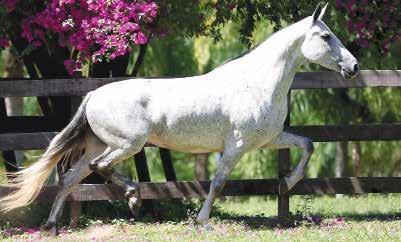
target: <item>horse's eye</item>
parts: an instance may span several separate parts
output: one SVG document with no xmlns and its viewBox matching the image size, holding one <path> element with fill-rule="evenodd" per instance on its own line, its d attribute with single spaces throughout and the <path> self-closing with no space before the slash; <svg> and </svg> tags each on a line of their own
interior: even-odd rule
<svg viewBox="0 0 401 242">
<path fill-rule="evenodd" d="M 325 40 L 325 41 L 329 41 L 331 39 L 331 35 L 329 34 L 324 34 L 320 36 L 322 37 L 321 38 Z"/>
</svg>

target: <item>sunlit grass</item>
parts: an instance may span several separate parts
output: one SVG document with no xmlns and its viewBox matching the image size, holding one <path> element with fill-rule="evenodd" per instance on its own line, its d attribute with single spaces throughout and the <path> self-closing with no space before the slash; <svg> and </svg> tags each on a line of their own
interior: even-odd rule
<svg viewBox="0 0 401 242">
<path fill-rule="evenodd" d="M 4 161 L 3 162 L 2 158 L 0 158 L 0 184 L 4 184 L 6 181 L 6 176 L 5 172 Z"/>
<path fill-rule="evenodd" d="M 62 230 L 63 234 L 57 238 L 53 238 L 47 234 L 24 228 L 14 231 L 17 235 L 9 236 L 10 229 L 3 229 L 0 239 L 7 241 L 17 240 L 80 241 L 212 241 L 399 241 L 401 237 L 401 195 L 391 194 L 389 195 L 365 195 L 361 196 L 336 198 L 332 196 L 316 196 L 310 199 L 303 196 L 292 196 L 291 201 L 291 212 L 299 216 L 290 227 L 283 227 L 277 224 L 276 220 L 277 200 L 273 198 L 253 197 L 248 199 L 230 198 L 223 201 L 219 200 L 215 203 L 217 208 L 211 221 L 213 231 L 208 231 L 194 226 L 195 210 L 182 220 L 169 220 L 158 222 L 152 219 L 137 221 L 118 219 L 110 221 L 86 220 L 80 229 L 74 231 Z"/>
</svg>

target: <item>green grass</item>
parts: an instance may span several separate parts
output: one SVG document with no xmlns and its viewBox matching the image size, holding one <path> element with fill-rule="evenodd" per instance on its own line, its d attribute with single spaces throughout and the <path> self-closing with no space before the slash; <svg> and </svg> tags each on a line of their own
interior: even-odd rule
<svg viewBox="0 0 401 242">
<path fill-rule="evenodd" d="M 135 222 L 123 219 L 107 220 L 86 219 L 80 229 L 72 231 L 66 231 L 56 239 L 44 233 L 24 233 L 20 232 L 13 236 L 6 235 L 7 230 L 3 229 L 0 239 L 7 241 L 19 240 L 80 241 L 89 241 L 93 240 L 100 241 L 401 241 L 401 195 L 367 195 L 365 196 L 336 198 L 329 196 L 319 196 L 313 197 L 295 196 L 291 198 L 291 204 L 293 219 L 288 227 L 283 227 L 277 224 L 276 213 L 277 205 L 275 199 L 258 198 L 254 197 L 246 199 L 228 199 L 224 201 L 217 201 L 211 223 L 214 231 L 208 231 L 194 226 L 195 211 L 201 203 L 191 203 L 193 211 L 189 205 L 189 214 L 183 218 L 174 217 L 174 213 L 166 216 L 167 220 L 160 223 L 148 218 Z"/>
<path fill-rule="evenodd" d="M 3 162 L 2 158 L 0 158 L 0 184 L 2 184 L 6 182 L 6 178 L 4 164 L 4 160 Z"/>
</svg>

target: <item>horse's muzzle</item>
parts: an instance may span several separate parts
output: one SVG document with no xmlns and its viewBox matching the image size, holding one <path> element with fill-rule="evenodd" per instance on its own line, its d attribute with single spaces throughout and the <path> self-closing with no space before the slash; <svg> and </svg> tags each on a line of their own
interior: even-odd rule
<svg viewBox="0 0 401 242">
<path fill-rule="evenodd" d="M 348 80 L 353 79 L 358 75 L 359 71 L 359 67 L 358 63 L 354 63 L 351 67 L 345 67 L 347 68 L 342 67 L 341 69 L 341 73 L 344 78 Z"/>
</svg>

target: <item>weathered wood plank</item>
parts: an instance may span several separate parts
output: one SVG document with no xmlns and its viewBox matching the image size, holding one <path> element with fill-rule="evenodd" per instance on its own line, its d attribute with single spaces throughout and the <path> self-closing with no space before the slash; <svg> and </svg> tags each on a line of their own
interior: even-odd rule
<svg viewBox="0 0 401 242">
<path fill-rule="evenodd" d="M 31 80 L 5 81 L 0 81 L 0 97 L 15 96 L 81 96 L 86 95 L 87 92 L 94 90 L 106 84 L 130 78 L 72 78 L 70 79 L 49 79 Z"/>
<path fill-rule="evenodd" d="M 61 122 L 58 117 L 46 116 L 14 116 L 10 117 L 0 117 L 0 133 L 22 133 L 41 132 L 58 131 L 62 129 L 66 126 L 66 122 Z"/>
<path fill-rule="evenodd" d="M 286 131 L 296 134 L 309 137 L 315 142 L 325 142 L 348 141 L 374 141 L 372 140 L 384 141 L 401 140 L 401 124 L 361 124 L 359 125 L 328 125 L 322 126 L 318 125 L 296 126 L 285 128 Z M 28 150 L 43 149 L 47 147 L 50 141 L 57 133 L 55 132 L 42 132 L 38 133 L 8 133 L 0 134 L 0 150 Z M 147 144 L 146 147 L 153 147 L 153 144 Z"/>
<path fill-rule="evenodd" d="M 401 193 L 401 177 L 348 177 L 346 178 L 314 178 L 304 179 L 297 184 L 289 193 L 289 195 L 324 194 L 352 194 L 375 193 Z M 179 182 L 175 181 L 170 182 L 150 183 L 144 182 L 140 184 L 140 195 L 142 199 L 161 199 L 184 198 L 202 198 L 206 197 L 209 189 L 210 181 L 183 181 Z M 233 180 L 227 181 L 226 185 L 222 192 L 222 196 L 239 196 L 262 195 L 278 195 L 278 186 L 281 179 L 250 179 L 248 180 Z M 120 200 L 124 199 L 123 190 L 117 186 L 112 184 L 79 184 L 73 191 L 67 200 L 72 201 Z M 53 201 L 58 188 L 55 186 L 48 186 L 43 189 L 38 199 L 42 201 Z M 4 187 L 0 187 L 0 198 L 9 193 L 9 188 Z"/>
<path fill-rule="evenodd" d="M 58 132 L 42 132 L 38 133 L 8 133 L 0 134 L 0 150 L 36 150 L 45 149 L 57 133 Z"/>
<path fill-rule="evenodd" d="M 401 124 L 360 124 L 356 125 L 317 125 L 295 126 L 290 127 L 285 129 L 285 130 L 298 135 L 310 137 L 314 142 L 325 142 L 348 141 L 386 141 L 401 140 Z"/>
<path fill-rule="evenodd" d="M 375 193 L 401 193 L 401 177 L 348 177 L 346 178 L 314 178 L 304 179 L 295 186 L 289 195 L 324 194 L 352 194 Z M 210 181 L 202 181 L 180 182 L 170 181 L 172 182 L 150 183 L 140 183 L 140 191 L 142 199 L 192 198 L 206 197 L 210 186 Z M 273 195 L 278 195 L 278 186 L 281 179 L 251 179 L 247 180 L 233 180 L 227 181 L 226 185 L 222 192 L 223 196 Z M 82 189 L 88 195 L 92 193 L 99 199 L 102 195 L 98 194 L 113 194 L 112 196 L 122 198 L 122 191 L 114 188 L 108 187 L 104 189 L 99 189 L 95 187 Z M 79 195 L 81 188 L 78 188 L 73 196 L 81 199 L 85 197 Z M 117 191 L 114 193 L 111 190 Z"/>
<path fill-rule="evenodd" d="M 118 81 L 130 79 L 136 79 L 131 77 L 119 77 L 117 78 L 82 78 L 60 79 L 46 79 L 34 80 L 30 79 L 14 80 L 6 80 L 0 81 L 0 97 L 15 96 L 80 96 L 84 95 L 88 92 L 106 84 Z M 294 79 L 292 89 L 306 89 L 329 88 L 351 88 L 374 87 L 401 87 L 401 70 L 363 70 L 355 80 L 345 80 L 338 73 L 332 72 L 305 72 L 297 73 Z"/>
<path fill-rule="evenodd" d="M 333 88 L 352 88 L 375 87 L 401 87 L 401 71 L 397 70 L 365 70 L 361 71 L 357 78 L 353 80 L 346 80 L 342 78 L 340 74 L 333 72 L 301 72 L 296 74 L 293 84 L 291 88 L 294 89 L 310 89 Z"/>
<path fill-rule="evenodd" d="M 36 150 L 45 149 L 53 138 L 59 133 L 57 132 L 40 132 L 38 133 L 6 133 L 0 134 L 0 150 Z M 145 147 L 155 147 L 154 145 L 150 144 L 146 144 Z"/>
</svg>

